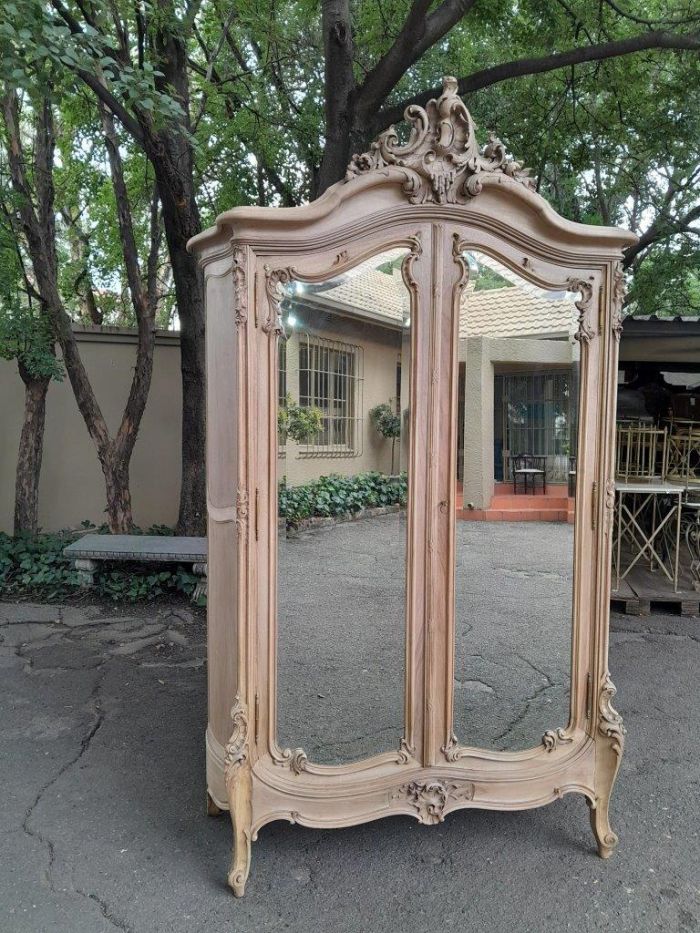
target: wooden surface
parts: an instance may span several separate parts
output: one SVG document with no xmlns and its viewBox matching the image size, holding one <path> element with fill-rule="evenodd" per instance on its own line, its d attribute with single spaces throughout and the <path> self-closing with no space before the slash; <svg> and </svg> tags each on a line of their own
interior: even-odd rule
<svg viewBox="0 0 700 933">
<path fill-rule="evenodd" d="M 230 809 L 235 839 L 229 883 L 237 896 L 243 894 L 250 864 L 250 846 L 265 823 L 281 819 L 317 827 L 342 827 L 403 813 L 427 825 L 440 823 L 451 811 L 467 807 L 508 810 L 538 807 L 573 791 L 586 796 L 599 855 L 609 857 L 618 841 L 609 821 L 609 800 L 623 751 L 624 731 L 607 665 L 611 543 L 614 502 L 614 438 L 617 364 L 623 294 L 622 249 L 637 239 L 626 231 L 577 224 L 559 217 L 528 181 L 519 164 L 479 154 L 469 113 L 454 92 L 455 79 L 445 79 L 445 93 L 421 116 L 414 107 L 410 118 L 419 122 L 402 154 L 389 138 L 350 166 L 348 176 L 311 204 L 295 208 L 237 208 L 220 216 L 216 228 L 198 235 L 189 246 L 199 254 L 206 282 L 207 328 L 209 572 L 209 725 L 206 738 L 208 791 L 214 807 Z M 277 416 L 281 286 L 296 281 L 313 283 L 344 274 L 386 249 L 404 249 L 403 277 L 411 299 L 411 338 L 406 630 L 405 724 L 400 746 L 369 759 L 336 766 L 314 764 L 302 748 L 280 748 L 277 739 Z M 455 549 L 457 434 L 457 354 L 460 299 L 468 278 L 466 250 L 485 251 L 540 288 L 578 293 L 578 340 L 581 347 L 570 714 L 568 723 L 552 723 L 538 746 L 521 752 L 461 747 L 453 734 Z"/>
<path fill-rule="evenodd" d="M 649 615 L 655 604 L 666 611 L 676 611 L 683 615 L 700 615 L 700 592 L 693 587 L 693 581 L 687 566 L 681 565 L 678 591 L 674 592 L 672 585 L 660 572 L 651 572 L 647 567 L 635 566 L 626 578 L 622 580 L 618 590 L 611 590 L 610 599 L 613 608 L 620 608 L 626 613 L 632 615 Z"/>
</svg>

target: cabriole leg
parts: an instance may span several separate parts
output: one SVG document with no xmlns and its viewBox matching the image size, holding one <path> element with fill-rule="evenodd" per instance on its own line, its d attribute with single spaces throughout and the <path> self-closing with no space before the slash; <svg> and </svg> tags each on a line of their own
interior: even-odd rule
<svg viewBox="0 0 700 933">
<path fill-rule="evenodd" d="M 231 711 L 233 730 L 225 749 L 224 774 L 233 829 L 233 848 L 231 865 L 228 875 L 228 882 L 236 897 L 243 896 L 250 866 L 252 822 L 252 776 L 248 745 L 248 716 L 246 704 L 237 696 Z"/>
<path fill-rule="evenodd" d="M 238 771 L 229 794 L 230 809 L 233 831 L 233 847 L 231 864 L 228 876 L 228 883 L 236 897 L 243 896 L 250 867 L 251 849 L 252 809 L 251 803 L 252 779 L 250 767 L 244 765 Z"/>
<path fill-rule="evenodd" d="M 612 700 L 616 693 L 616 689 L 610 678 L 609 672 L 605 673 L 600 689 L 598 707 L 598 726 L 596 738 L 595 789 L 595 802 L 589 802 L 591 825 L 598 847 L 599 857 L 606 859 L 610 857 L 618 843 L 618 837 L 611 827 L 609 819 L 609 805 L 613 787 L 620 766 L 624 745 L 625 730 L 621 716 L 612 705 Z"/>
</svg>

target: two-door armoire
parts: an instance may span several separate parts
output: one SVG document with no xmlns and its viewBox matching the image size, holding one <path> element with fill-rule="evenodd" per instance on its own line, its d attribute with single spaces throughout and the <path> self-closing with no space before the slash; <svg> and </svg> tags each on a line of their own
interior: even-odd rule
<svg viewBox="0 0 700 933">
<path fill-rule="evenodd" d="M 402 813 L 432 825 L 464 807 L 509 810 L 539 807 L 574 791 L 586 797 L 599 855 L 607 859 L 618 842 L 609 822 L 609 804 L 625 738 L 608 667 L 609 579 L 614 500 L 613 461 L 618 350 L 623 296 L 622 250 L 636 239 L 625 230 L 578 224 L 560 217 L 537 192 L 529 174 L 492 135 L 482 149 L 454 78 L 445 78 L 441 97 L 406 111 L 407 126 L 389 129 L 350 163 L 345 177 L 311 204 L 290 208 L 235 207 L 189 244 L 202 266 L 206 291 L 208 564 L 208 722 L 206 748 L 209 812 L 230 809 L 234 839 L 229 884 L 238 897 L 244 893 L 254 839 L 273 819 L 322 828 L 344 827 Z"/>
</svg>

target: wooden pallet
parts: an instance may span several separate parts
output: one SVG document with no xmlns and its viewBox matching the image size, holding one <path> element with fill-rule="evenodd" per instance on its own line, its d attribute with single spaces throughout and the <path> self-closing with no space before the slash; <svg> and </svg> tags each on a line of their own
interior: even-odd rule
<svg viewBox="0 0 700 933">
<path fill-rule="evenodd" d="M 672 585 L 661 572 L 650 572 L 648 568 L 638 566 L 634 567 L 627 577 L 621 581 L 619 591 L 612 590 L 610 596 L 611 608 L 632 615 L 649 615 L 653 608 L 660 612 L 675 612 L 683 616 L 693 616 L 700 615 L 700 591 L 694 589 L 692 579 L 687 568 L 681 568 L 679 575 L 679 589 L 675 593 Z M 615 582 L 613 573 L 613 587 Z"/>
</svg>

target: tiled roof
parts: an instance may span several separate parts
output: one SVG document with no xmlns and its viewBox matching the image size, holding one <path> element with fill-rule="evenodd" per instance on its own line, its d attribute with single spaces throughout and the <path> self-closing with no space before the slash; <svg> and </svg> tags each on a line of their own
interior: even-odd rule
<svg viewBox="0 0 700 933">
<path fill-rule="evenodd" d="M 472 336 L 505 337 L 551 336 L 568 335 L 574 331 L 577 314 L 572 297 L 559 293 L 549 295 L 526 283 L 478 291 L 471 283 L 463 294 L 460 318 L 460 338 Z M 389 273 L 376 269 L 376 259 L 359 267 L 333 287 L 319 290 L 310 288 L 303 297 L 317 306 L 350 312 L 355 308 L 361 315 L 387 319 L 400 325 L 409 313 L 409 297 L 399 269 Z M 401 253 L 397 251 L 382 259 L 396 258 Z M 497 272 L 508 271 L 498 263 Z M 489 266 L 496 267 L 495 261 L 490 261 Z"/>
<path fill-rule="evenodd" d="M 460 338 L 475 336 L 502 337 L 519 337 L 568 335 L 574 331 L 577 318 L 577 310 L 571 298 L 563 295 L 546 296 L 542 293 L 530 294 L 518 285 L 507 287 L 476 291 L 473 286 L 468 286 L 464 294 L 460 316 Z"/>
</svg>

